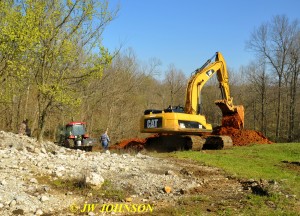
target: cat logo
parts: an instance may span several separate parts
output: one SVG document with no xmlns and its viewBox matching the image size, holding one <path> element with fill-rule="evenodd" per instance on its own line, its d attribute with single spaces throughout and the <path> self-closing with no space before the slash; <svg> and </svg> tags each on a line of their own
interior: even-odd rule
<svg viewBox="0 0 300 216">
<path fill-rule="evenodd" d="M 147 128 L 157 128 L 158 124 L 157 126 L 158 120 L 159 119 L 148 119 L 147 122 Z"/>
<path fill-rule="evenodd" d="M 212 69 L 208 71 L 207 70 L 206 75 L 209 77 L 213 75 L 215 71 Z"/>
</svg>

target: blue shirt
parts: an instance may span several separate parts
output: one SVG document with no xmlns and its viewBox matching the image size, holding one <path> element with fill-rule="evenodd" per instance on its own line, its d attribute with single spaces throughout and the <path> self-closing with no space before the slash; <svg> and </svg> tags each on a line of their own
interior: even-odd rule
<svg viewBox="0 0 300 216">
<path fill-rule="evenodd" d="M 107 134 L 105 133 L 101 135 L 101 141 L 107 143 L 105 142 L 110 142 L 110 140 Z"/>
</svg>

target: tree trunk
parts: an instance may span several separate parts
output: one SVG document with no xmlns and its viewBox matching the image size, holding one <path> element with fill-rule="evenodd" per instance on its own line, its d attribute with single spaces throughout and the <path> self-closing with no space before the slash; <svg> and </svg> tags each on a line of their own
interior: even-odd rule
<svg viewBox="0 0 300 216">
<path fill-rule="evenodd" d="M 298 72 L 296 68 L 295 70 L 296 71 L 292 73 L 292 76 L 290 90 L 291 97 L 290 98 L 289 115 L 289 120 L 288 137 L 288 142 L 292 142 L 294 139 L 295 118 L 296 102 L 297 87 L 297 83 L 298 79 L 299 71 Z"/>
<path fill-rule="evenodd" d="M 266 114 L 265 110 L 266 92 L 264 91 L 266 91 L 265 87 L 265 83 L 264 82 L 262 87 L 261 102 L 261 130 L 266 136 L 266 123 L 265 121 L 266 119 L 265 112 Z"/>
<path fill-rule="evenodd" d="M 38 127 L 38 142 L 40 142 L 43 140 L 44 130 L 45 132 L 45 127 L 46 117 L 47 115 L 45 111 L 43 111 L 41 116 L 39 116 Z"/>
<path fill-rule="evenodd" d="M 253 106 L 253 130 L 256 130 L 256 102 L 254 99 Z"/>
<path fill-rule="evenodd" d="M 278 95 L 277 93 L 278 97 L 277 99 L 278 103 L 277 105 L 276 122 L 275 138 L 275 142 L 278 142 L 279 141 L 279 137 L 280 133 L 279 132 L 281 120 L 281 92 L 282 80 L 282 76 L 279 76 L 278 87 Z"/>
<path fill-rule="evenodd" d="M 46 100 L 48 99 L 42 98 L 44 96 L 40 96 L 39 98 L 38 96 L 39 104 L 38 102 L 39 108 L 38 126 L 37 137 L 37 138 L 40 143 L 43 139 L 44 134 L 45 130 L 47 117 L 49 113 L 50 107 L 51 109 L 52 102 L 51 100 L 47 101 Z"/>
</svg>

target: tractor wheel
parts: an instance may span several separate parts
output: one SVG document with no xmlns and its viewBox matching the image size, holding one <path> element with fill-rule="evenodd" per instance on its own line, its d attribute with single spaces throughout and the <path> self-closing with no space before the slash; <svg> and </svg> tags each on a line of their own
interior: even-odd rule
<svg viewBox="0 0 300 216">
<path fill-rule="evenodd" d="M 67 148 L 73 148 L 74 146 L 74 140 L 70 139 L 66 139 L 65 141 L 65 145 L 63 145 Z"/>
</svg>

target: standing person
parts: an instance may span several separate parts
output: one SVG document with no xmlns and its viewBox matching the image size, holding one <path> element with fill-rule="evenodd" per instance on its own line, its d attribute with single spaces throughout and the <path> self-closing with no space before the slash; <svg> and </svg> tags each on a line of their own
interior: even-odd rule
<svg viewBox="0 0 300 216">
<path fill-rule="evenodd" d="M 108 134 L 108 130 L 106 130 L 105 133 L 102 134 L 100 139 L 102 144 L 102 146 L 104 149 L 105 150 L 109 149 L 108 148 L 108 147 L 110 140 Z"/>
</svg>

